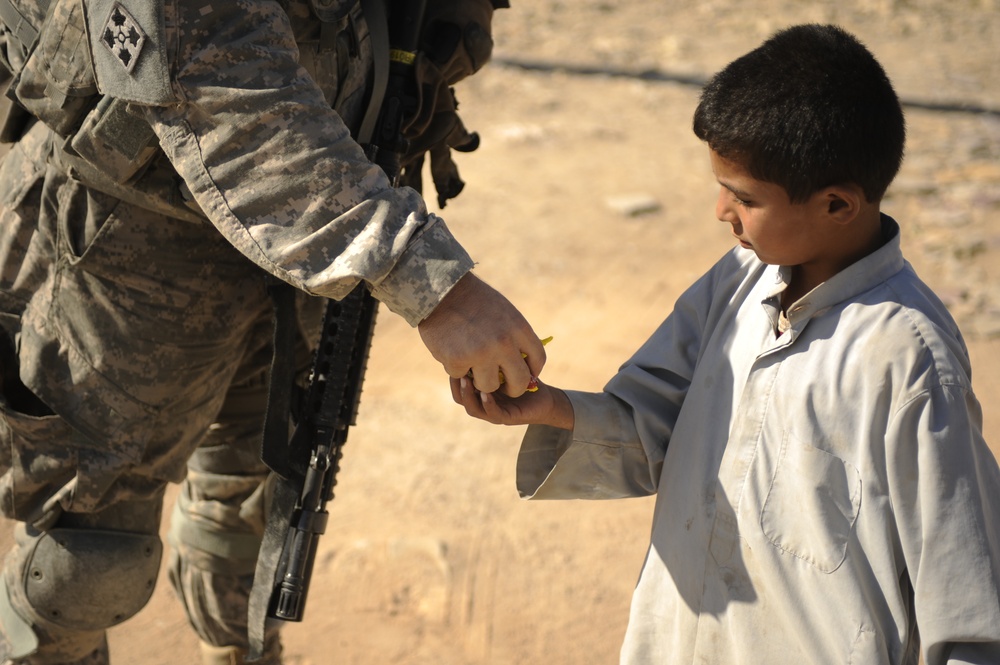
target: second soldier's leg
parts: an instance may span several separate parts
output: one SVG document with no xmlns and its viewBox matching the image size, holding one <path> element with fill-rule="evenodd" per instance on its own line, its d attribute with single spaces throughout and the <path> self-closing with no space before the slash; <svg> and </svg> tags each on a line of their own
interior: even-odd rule
<svg viewBox="0 0 1000 665">
<path fill-rule="evenodd" d="M 206 439 L 189 461 L 188 474 L 171 515 L 170 544 L 170 579 L 187 612 L 190 622 L 202 641 L 203 663 L 226 665 L 242 663 L 247 650 L 247 624 L 248 602 L 265 520 L 268 470 L 260 460 L 261 419 L 266 405 L 265 375 L 259 374 L 240 382 L 230 390 L 218 420 L 211 428 Z M 260 665 L 277 665 L 280 661 L 281 646 L 277 629 L 267 635 L 266 654 Z"/>
<path fill-rule="evenodd" d="M 268 398 L 268 371 L 272 357 L 271 337 L 273 322 L 270 313 L 261 317 L 250 336 L 251 341 L 216 420 L 188 464 L 188 473 L 171 516 L 169 576 L 202 643 L 203 665 L 242 665 L 248 650 L 247 622 L 249 597 L 270 501 L 269 471 L 260 458 L 263 424 Z M 293 356 L 299 383 L 304 383 L 318 336 L 325 300 L 296 295 L 299 330 Z M 277 623 L 266 630 L 264 655 L 257 665 L 280 665 L 282 651 Z"/>
<path fill-rule="evenodd" d="M 270 501 L 269 471 L 260 458 L 263 422 L 268 399 L 268 370 L 272 357 L 271 335 L 273 324 L 270 314 L 261 318 L 250 336 L 251 342 L 217 418 L 200 447 L 189 461 L 188 472 L 170 520 L 170 578 L 202 643 L 203 665 L 242 665 L 248 649 L 247 625 L 249 597 Z M 299 332 L 293 354 L 298 380 L 304 384 L 318 336 L 325 301 L 297 294 Z M 258 665 L 279 665 L 281 646 L 278 628 L 271 625 L 266 632 L 265 652 Z"/>
</svg>

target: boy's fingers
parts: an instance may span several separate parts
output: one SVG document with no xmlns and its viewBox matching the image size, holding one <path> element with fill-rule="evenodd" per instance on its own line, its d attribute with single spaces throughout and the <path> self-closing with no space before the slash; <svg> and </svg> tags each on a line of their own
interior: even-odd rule
<svg viewBox="0 0 1000 665">
<path fill-rule="evenodd" d="M 473 417 L 484 420 L 491 420 L 483 407 L 482 396 L 487 393 L 480 393 L 474 386 L 471 379 L 463 377 L 452 381 L 453 396 L 456 402 L 464 407 L 467 414 Z"/>
<path fill-rule="evenodd" d="M 454 402 L 461 404 L 463 403 L 462 392 L 462 382 L 468 380 L 464 378 L 453 378 L 449 380 L 450 388 Z"/>
<path fill-rule="evenodd" d="M 471 379 L 464 377 L 459 380 L 461 403 L 466 406 L 467 410 L 471 407 L 477 406 L 478 402 L 476 394 L 476 390 Z"/>
<path fill-rule="evenodd" d="M 492 424 L 505 424 L 506 420 L 505 418 L 506 414 L 501 408 L 493 394 L 481 393 L 479 400 L 485 416 Z"/>
</svg>

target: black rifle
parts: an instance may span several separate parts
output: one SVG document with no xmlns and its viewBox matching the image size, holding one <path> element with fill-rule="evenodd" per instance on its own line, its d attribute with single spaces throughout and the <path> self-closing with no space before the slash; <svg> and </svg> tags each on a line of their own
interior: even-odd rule
<svg viewBox="0 0 1000 665">
<path fill-rule="evenodd" d="M 324 315 L 323 332 L 315 357 L 304 408 L 284 455 L 271 456 L 278 451 L 266 451 L 261 458 L 297 491 L 298 496 L 288 524 L 283 551 L 279 561 L 267 616 L 288 621 L 298 621 L 302 619 L 319 536 L 325 532 L 328 514 L 324 506 L 332 499 L 343 446 L 346 442 L 349 427 L 355 423 L 377 310 L 377 302 L 362 284 L 341 301 L 329 301 Z"/>
<path fill-rule="evenodd" d="M 359 285 L 344 300 L 327 302 L 320 343 L 316 351 L 309 385 L 298 413 L 294 433 L 288 438 L 288 416 L 292 405 L 289 390 L 294 378 L 294 364 L 285 349 L 293 347 L 295 315 L 294 292 L 284 283 L 271 287 L 275 308 L 275 354 L 271 369 L 271 385 L 261 458 L 277 475 L 269 516 L 255 574 L 248 619 L 251 661 L 262 656 L 265 620 L 302 621 L 319 538 L 325 531 L 328 517 L 325 504 L 333 498 L 336 477 L 349 427 L 355 423 L 378 305 L 364 284 Z M 384 94 L 370 143 L 364 146 L 368 157 L 382 168 L 394 186 L 399 182 L 400 158 L 408 147 L 401 130 L 406 117 L 416 108 L 417 100 L 413 67 L 426 0 L 396 0 L 389 9 L 389 65 Z"/>
</svg>

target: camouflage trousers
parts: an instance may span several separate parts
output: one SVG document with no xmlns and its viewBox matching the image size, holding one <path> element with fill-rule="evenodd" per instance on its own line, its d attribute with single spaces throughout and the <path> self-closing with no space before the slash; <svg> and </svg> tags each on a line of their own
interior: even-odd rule
<svg viewBox="0 0 1000 665">
<path fill-rule="evenodd" d="M 39 640 L 34 654 L 18 653 L 10 647 L 18 622 L 0 614 L 0 663 L 108 663 L 104 626 L 88 624 L 88 612 L 69 612 L 84 619 L 66 621 L 31 605 L 29 560 L 41 550 L 40 539 L 64 529 L 157 537 L 166 484 L 183 482 L 171 522 L 170 577 L 201 640 L 208 645 L 246 647 L 246 602 L 265 517 L 267 474 L 258 457 L 270 348 L 271 307 L 262 274 L 211 226 L 165 217 L 94 191 L 47 164 L 53 138 L 38 124 L 0 162 L 0 335 L 4 342 L 0 423 L 0 507 L 6 516 L 20 522 L 16 544 L 5 560 L 3 574 L 12 609 Z M 269 663 L 280 663 L 278 636 L 272 631 Z M 86 606 L 88 589 L 77 584 L 73 601 Z M 319 315 L 319 305 L 303 297 L 303 309 Z M 122 599 L 126 606 L 143 606 L 147 597 Z M 303 342 L 299 357 L 307 363 L 307 345 Z"/>
</svg>

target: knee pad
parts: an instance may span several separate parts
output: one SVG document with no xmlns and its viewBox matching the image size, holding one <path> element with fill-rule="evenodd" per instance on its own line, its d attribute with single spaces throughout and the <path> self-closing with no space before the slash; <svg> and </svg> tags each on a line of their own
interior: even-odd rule
<svg viewBox="0 0 1000 665">
<path fill-rule="evenodd" d="M 154 589 L 162 555 L 162 544 L 157 536 L 114 531 L 55 528 L 40 535 L 27 557 L 22 580 L 24 596 L 34 613 L 41 618 L 63 628 L 79 631 L 102 630 L 118 624 L 135 615 L 149 601 Z"/>
</svg>

